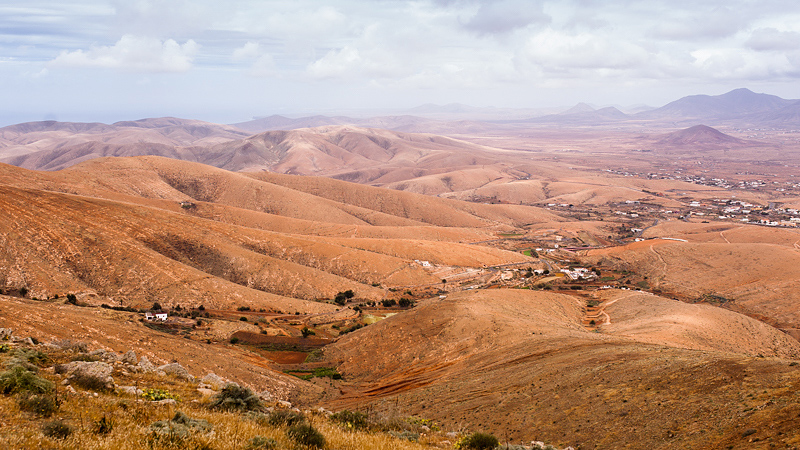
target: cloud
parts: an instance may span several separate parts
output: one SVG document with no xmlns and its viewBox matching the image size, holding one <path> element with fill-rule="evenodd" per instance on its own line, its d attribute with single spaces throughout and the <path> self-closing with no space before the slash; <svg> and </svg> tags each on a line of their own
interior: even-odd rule
<svg viewBox="0 0 800 450">
<path fill-rule="evenodd" d="M 357 48 L 345 47 L 340 49 L 332 49 L 326 55 L 310 64 L 307 69 L 309 74 L 314 78 L 321 79 L 341 77 L 361 68 L 363 61 Z"/>
<path fill-rule="evenodd" d="M 480 34 L 503 34 L 535 23 L 542 24 L 550 23 L 551 18 L 543 12 L 541 2 L 526 0 L 493 0 L 481 3 L 479 9 L 465 24 L 465 28 Z"/>
<path fill-rule="evenodd" d="M 232 58 L 236 61 L 240 61 L 248 59 L 257 58 L 260 54 L 260 47 L 258 43 L 254 42 L 248 42 L 242 47 L 238 48 L 233 51 Z"/>
<path fill-rule="evenodd" d="M 753 31 L 750 37 L 744 44 L 751 49 L 758 51 L 793 50 L 800 50 L 800 33 L 795 32 L 781 31 L 774 28 L 760 28 Z"/>
<path fill-rule="evenodd" d="M 263 52 L 259 43 L 253 42 L 247 42 L 245 45 L 234 50 L 232 56 L 233 60 L 239 62 L 252 62 L 248 71 L 248 75 L 257 77 L 272 76 L 277 73 L 274 60 L 271 55 Z"/>
<path fill-rule="evenodd" d="M 606 36 L 587 33 L 569 34 L 555 30 L 549 29 L 530 37 L 526 44 L 517 55 L 517 62 L 521 67 L 530 66 L 535 66 L 546 72 L 567 74 L 572 69 L 612 69 L 616 70 L 637 68 L 645 64 L 649 58 L 648 52 L 635 44 L 622 40 L 610 39 Z"/>
<path fill-rule="evenodd" d="M 748 26 L 749 17 L 740 11 L 734 11 L 726 7 L 717 7 L 710 10 L 704 10 L 700 4 L 698 9 L 686 9 L 674 11 L 662 11 L 664 15 L 650 28 L 649 35 L 654 38 L 678 41 L 692 41 L 712 39 L 720 39 L 732 36 Z"/>
<path fill-rule="evenodd" d="M 790 60 L 786 55 L 778 53 L 767 53 L 751 51 L 744 51 L 738 48 L 712 48 L 693 51 L 692 55 L 695 59 L 694 67 L 700 71 L 696 75 L 704 79 L 745 80 L 765 80 L 781 78 L 795 78 L 800 76 L 800 66 Z"/>
<path fill-rule="evenodd" d="M 88 50 L 63 51 L 47 65 L 53 67 L 96 68 L 115 69 L 119 70 L 141 72 L 186 72 L 192 67 L 192 62 L 200 47 L 194 40 L 188 40 L 182 45 L 171 39 L 163 41 L 158 39 L 131 35 L 124 35 L 114 46 L 101 46 L 93 47 Z"/>
</svg>

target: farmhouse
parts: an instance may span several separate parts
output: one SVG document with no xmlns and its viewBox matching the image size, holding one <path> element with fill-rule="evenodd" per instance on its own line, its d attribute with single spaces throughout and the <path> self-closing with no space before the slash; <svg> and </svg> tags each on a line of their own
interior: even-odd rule
<svg viewBox="0 0 800 450">
<path fill-rule="evenodd" d="M 166 321 L 168 317 L 168 316 L 167 312 L 159 311 L 148 311 L 146 312 L 145 313 L 145 319 L 149 321 Z"/>
</svg>

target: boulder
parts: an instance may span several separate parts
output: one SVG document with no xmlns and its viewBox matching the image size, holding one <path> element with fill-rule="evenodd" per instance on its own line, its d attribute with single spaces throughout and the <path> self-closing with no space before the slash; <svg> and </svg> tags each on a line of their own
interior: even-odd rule
<svg viewBox="0 0 800 450">
<path fill-rule="evenodd" d="M 155 365 L 152 364 L 146 356 L 142 356 L 139 360 L 137 367 L 139 367 L 140 371 L 146 373 L 154 372 L 156 369 Z"/>
<path fill-rule="evenodd" d="M 136 365 L 138 361 L 136 355 L 136 354 L 133 350 L 129 350 L 122 356 L 121 361 L 125 364 L 132 365 Z"/>
<path fill-rule="evenodd" d="M 160 366 L 155 370 L 177 377 L 177 378 L 189 381 L 194 381 L 194 377 L 188 372 L 188 370 L 178 363 L 171 363 L 164 365 Z"/>
<path fill-rule="evenodd" d="M 9 328 L 0 328 L 0 340 L 10 340 L 13 334 L 13 329 Z"/>
<path fill-rule="evenodd" d="M 209 373 L 201 379 L 201 387 L 206 387 L 211 389 L 218 390 L 222 389 L 228 382 L 224 379 L 213 373 Z"/>
<path fill-rule="evenodd" d="M 87 389 L 96 390 L 113 390 L 115 386 L 114 381 L 111 375 L 113 368 L 110 364 L 103 362 L 95 362 L 76 361 L 65 364 L 56 365 L 55 369 L 56 373 L 67 375 L 68 383 L 77 385 Z"/>
<path fill-rule="evenodd" d="M 139 389 L 134 386 L 119 386 L 118 385 L 117 390 L 120 394 L 125 394 L 135 396 L 141 396 L 144 392 L 140 389 Z"/>
</svg>

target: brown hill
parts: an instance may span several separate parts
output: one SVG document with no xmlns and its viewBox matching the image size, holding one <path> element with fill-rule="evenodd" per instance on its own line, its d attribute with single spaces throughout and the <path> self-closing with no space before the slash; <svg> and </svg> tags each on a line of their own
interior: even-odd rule
<svg viewBox="0 0 800 450">
<path fill-rule="evenodd" d="M 196 161 L 199 148 L 246 137 L 248 133 L 230 126 L 214 124 L 200 121 L 172 118 L 160 118 L 121 122 L 110 125 L 94 123 L 37 122 L 14 125 L 0 129 L 0 160 L 21 167 L 40 170 L 58 170 L 89 159 L 107 156 L 124 156 L 157 155 Z"/>
<path fill-rule="evenodd" d="M 588 256 L 598 260 L 609 257 L 612 261 L 648 277 L 649 284 L 665 291 L 676 293 L 688 299 L 700 300 L 709 295 L 729 308 L 759 317 L 774 325 L 788 330 L 800 328 L 800 317 L 796 292 L 800 278 L 800 257 L 793 246 L 759 243 L 698 243 L 671 241 L 656 239 L 614 248 L 590 251 Z"/>
<path fill-rule="evenodd" d="M 532 437 L 561 446 L 592 448 L 633 448 L 666 449 L 678 445 L 689 448 L 712 449 L 747 444 L 742 431 L 754 427 L 762 438 L 792 443 L 798 408 L 794 386 L 800 386 L 800 371 L 785 360 L 751 357 L 744 354 L 767 350 L 798 356 L 800 345 L 778 332 L 751 319 L 715 308 L 699 308 L 659 298 L 626 297 L 626 292 L 609 294 L 618 301 L 607 309 L 611 321 L 595 333 L 582 328 L 584 301 L 566 295 L 510 290 L 490 290 L 453 295 L 426 303 L 409 312 L 380 322 L 346 336 L 326 349 L 326 357 L 335 362 L 349 383 L 342 387 L 342 395 L 330 401 L 333 407 L 368 408 L 373 411 L 399 411 L 440 420 L 446 428 L 457 426 L 486 430 L 513 440 Z M 681 326 L 670 335 L 671 322 L 683 316 Z M 706 349 L 691 350 L 699 341 Z M 755 342 L 775 342 L 764 347 Z"/>
<path fill-rule="evenodd" d="M 74 291 L 96 303 L 107 302 L 141 306 L 156 299 L 163 304 L 198 305 L 229 307 L 239 304 L 284 311 L 325 311 L 330 305 L 297 301 L 331 297 L 350 288 L 366 299 L 381 299 L 384 291 L 371 285 L 427 285 L 440 281 L 412 260 L 433 258 L 441 264 L 479 267 L 527 260 L 520 254 L 441 241 L 492 237 L 492 233 L 468 230 L 465 225 L 493 229 L 513 221 L 535 218 L 536 210 L 528 213 L 496 209 L 468 211 L 473 205 L 439 199 L 417 198 L 429 211 L 410 206 L 417 196 L 325 179 L 327 196 L 339 198 L 340 202 L 208 166 L 157 158 L 99 159 L 61 172 L 33 172 L 2 165 L 0 185 L 4 210 L 12 213 L 13 219 L 2 224 L 4 246 L 1 261 L 4 277 L 0 284 L 10 289 L 27 287 L 34 296 L 46 298 Z M 375 201 L 372 209 L 347 203 L 349 197 L 360 202 Z M 461 225 L 455 229 L 425 226 L 425 222 Z M 290 175 L 280 178 L 287 185 L 298 183 Z M 381 207 L 382 202 L 387 205 L 408 203 L 406 208 Z M 365 198 L 347 192 L 348 188 L 368 194 Z M 334 240 L 313 235 L 347 237 L 352 239 Z M 59 217 L 54 221 L 40 221 L 39 217 Z M 392 226 L 372 227 L 369 223 L 388 224 Z M 180 207 L 180 201 L 189 201 L 188 207 Z M 438 242 L 421 241 L 425 236 Z M 271 209 L 271 215 L 258 210 Z"/>
<path fill-rule="evenodd" d="M 666 135 L 656 141 L 657 145 L 668 147 L 730 147 L 748 145 L 745 141 L 733 137 L 725 134 L 713 128 L 703 125 L 697 125 L 692 127 L 674 132 Z"/>
</svg>

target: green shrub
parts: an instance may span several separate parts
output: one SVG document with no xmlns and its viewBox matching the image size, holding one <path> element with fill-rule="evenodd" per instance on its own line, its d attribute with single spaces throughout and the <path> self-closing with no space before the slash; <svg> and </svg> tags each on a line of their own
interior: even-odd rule
<svg viewBox="0 0 800 450">
<path fill-rule="evenodd" d="M 238 343 L 240 339 L 239 338 L 234 336 L 235 337 L 231 337 L 229 342 L 232 344 L 236 344 Z"/>
<path fill-rule="evenodd" d="M 343 410 L 330 416 L 330 419 L 334 422 L 338 423 L 348 430 L 362 430 L 368 428 L 368 417 L 365 413 Z"/>
<path fill-rule="evenodd" d="M 271 438 L 260 436 L 256 436 L 249 440 L 247 446 L 244 448 L 247 450 L 271 450 L 276 449 L 278 445 L 277 441 Z"/>
<path fill-rule="evenodd" d="M 291 410 L 275 410 L 269 414 L 267 421 L 270 425 L 278 427 L 283 426 L 293 426 L 304 422 L 305 416 L 301 413 Z"/>
<path fill-rule="evenodd" d="M 454 446 L 459 449 L 482 450 L 490 450 L 495 448 L 500 444 L 497 438 L 490 434 L 480 432 L 476 432 L 460 439 Z"/>
<path fill-rule="evenodd" d="M 305 338 L 306 338 L 311 335 L 315 335 L 316 334 L 313 330 L 309 329 L 306 325 L 301 331 L 302 337 Z"/>
<path fill-rule="evenodd" d="M 77 298 L 75 294 L 71 293 L 69 294 L 67 294 L 66 299 L 67 299 L 67 303 L 74 305 L 77 305 Z"/>
<path fill-rule="evenodd" d="M 21 410 L 33 413 L 45 417 L 49 417 L 57 411 L 59 407 L 58 401 L 54 395 L 44 394 L 33 394 L 27 393 L 20 396 L 18 400 L 18 405 Z"/>
<path fill-rule="evenodd" d="M 42 426 L 42 433 L 47 437 L 55 439 L 64 439 L 68 437 L 72 434 L 73 430 L 71 426 L 64 422 L 60 420 L 55 420 L 53 421 L 45 422 Z"/>
<path fill-rule="evenodd" d="M 0 391 L 5 394 L 12 394 L 22 392 L 28 392 L 36 394 L 47 394 L 53 391 L 54 387 L 53 383 L 38 376 L 27 368 L 22 366 L 15 366 L 4 372 L 0 373 Z"/>
<path fill-rule="evenodd" d="M 226 411 L 238 411 L 243 412 L 263 409 L 260 399 L 248 388 L 233 384 L 228 384 L 217 394 L 213 397 L 209 407 L 213 409 L 218 409 Z"/>
<path fill-rule="evenodd" d="M 325 447 L 325 439 L 323 435 L 311 425 L 306 423 L 302 423 L 290 427 L 287 431 L 287 435 L 298 444 L 310 448 L 319 449 Z"/>
</svg>

